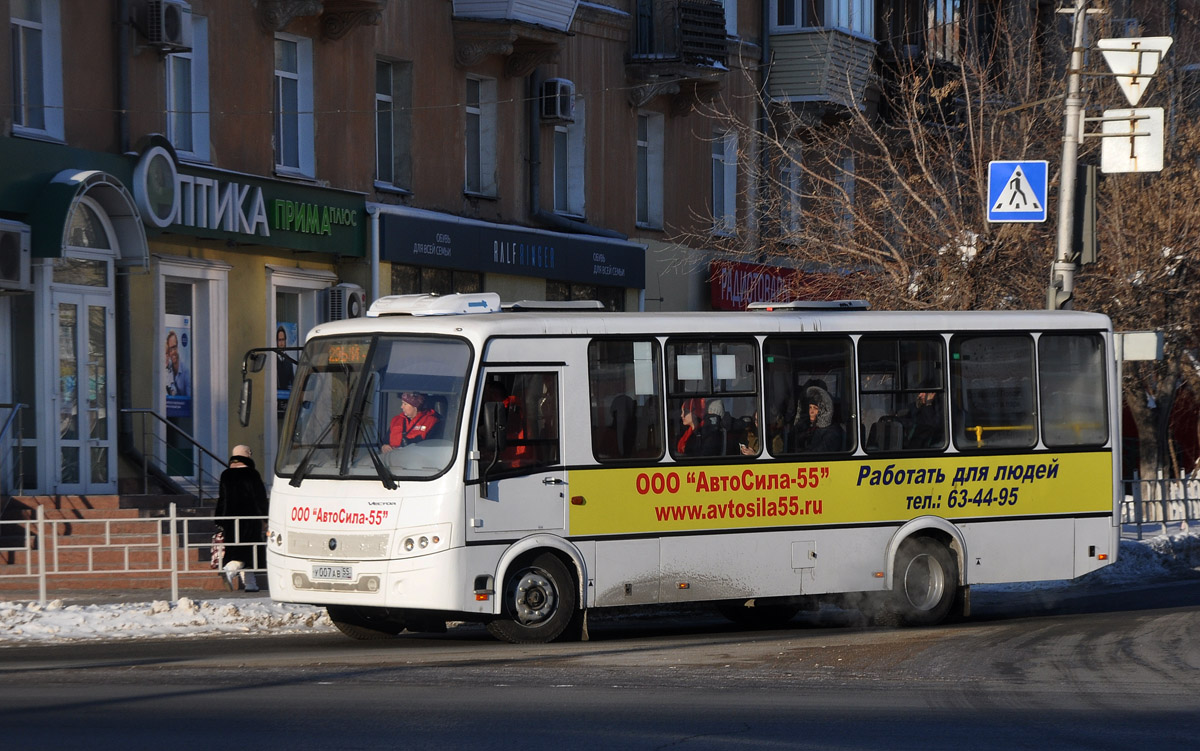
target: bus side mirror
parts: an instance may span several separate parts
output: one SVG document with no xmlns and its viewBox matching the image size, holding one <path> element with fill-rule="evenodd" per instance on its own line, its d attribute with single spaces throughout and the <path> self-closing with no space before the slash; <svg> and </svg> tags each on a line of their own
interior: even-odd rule
<svg viewBox="0 0 1200 751">
<path fill-rule="evenodd" d="M 267 358 L 265 352 L 252 352 L 246 359 L 245 363 L 248 367 L 249 371 L 254 373 L 261 372 L 265 366 Z"/>
<path fill-rule="evenodd" d="M 242 427 L 246 427 L 249 425 L 252 399 L 252 381 L 244 376 L 241 387 L 240 400 L 238 411 L 238 418 Z"/>
</svg>

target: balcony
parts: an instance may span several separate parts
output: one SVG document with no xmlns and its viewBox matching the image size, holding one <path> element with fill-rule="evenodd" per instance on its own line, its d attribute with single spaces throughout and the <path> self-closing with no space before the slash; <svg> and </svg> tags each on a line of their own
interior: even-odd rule
<svg viewBox="0 0 1200 751">
<path fill-rule="evenodd" d="M 963 84 L 973 90 L 978 84 L 977 77 L 983 72 L 982 68 L 963 63 L 959 55 L 938 54 L 938 49 L 928 50 L 924 45 L 910 44 L 892 50 L 885 47 L 881 49 L 879 70 L 881 82 L 880 114 L 887 121 L 897 123 L 910 119 L 929 125 L 954 128 L 962 125 L 966 116 L 966 101 L 963 95 Z"/>
<path fill-rule="evenodd" d="M 476 19 L 494 21 L 511 21 L 545 27 L 552 30 L 565 33 L 569 30 L 578 5 L 578 0 L 453 0 L 453 14 L 456 19 Z"/>
<path fill-rule="evenodd" d="M 792 109 L 838 109 L 861 108 L 865 106 L 872 81 L 876 50 L 875 43 L 862 37 L 831 29 L 806 29 L 796 32 L 771 34 L 770 42 L 774 60 L 768 87 L 769 96 L 777 103 L 792 105 Z"/>
<path fill-rule="evenodd" d="M 504 75 L 511 78 L 529 75 L 538 65 L 556 62 L 577 10 L 579 0 L 453 0 L 453 26 L 455 63 L 462 68 L 473 67 L 492 54 L 505 57 Z"/>
<path fill-rule="evenodd" d="M 389 0 L 258 0 L 253 4 L 260 28 L 269 33 L 280 31 L 298 17 L 319 16 L 323 40 L 339 40 L 359 25 L 377 25 Z"/>
<path fill-rule="evenodd" d="M 627 78 L 635 87 L 630 96 L 636 107 L 660 93 L 678 93 L 682 87 L 719 87 L 727 68 L 727 40 L 723 5 L 711 0 L 638 0 L 634 14 L 629 56 L 626 66 Z"/>
</svg>

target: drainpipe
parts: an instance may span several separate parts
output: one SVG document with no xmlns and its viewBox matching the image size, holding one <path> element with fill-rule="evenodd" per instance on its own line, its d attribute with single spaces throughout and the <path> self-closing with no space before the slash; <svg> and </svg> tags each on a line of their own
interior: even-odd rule
<svg viewBox="0 0 1200 751">
<path fill-rule="evenodd" d="M 130 149 L 129 110 L 130 46 L 128 33 L 130 12 L 129 0 L 117 0 L 117 17 L 114 25 L 117 36 L 117 119 L 119 152 L 124 153 Z"/>
<path fill-rule="evenodd" d="M 116 362 L 118 374 L 118 409 L 134 407 L 131 383 L 132 359 L 131 307 L 129 275 L 127 270 L 118 270 L 115 278 L 116 348 Z M 116 17 L 114 26 L 117 54 L 117 115 L 118 145 L 122 154 L 130 149 L 129 119 L 128 113 L 129 107 L 130 47 L 128 30 L 130 11 L 129 0 L 116 0 Z M 136 453 L 131 415 L 118 411 L 118 451 L 127 456 Z"/>
<path fill-rule="evenodd" d="M 601 228 L 540 209 L 540 169 L 541 165 L 540 152 L 541 147 L 539 115 L 539 102 L 541 79 L 536 70 L 529 76 L 528 91 L 529 110 L 528 114 L 529 140 L 529 185 L 530 215 L 531 219 L 564 232 L 579 234 L 588 234 L 625 240 L 628 236 L 611 229 Z"/>
<path fill-rule="evenodd" d="M 370 218 L 369 241 L 370 287 L 368 291 L 369 298 L 366 302 L 367 306 L 380 297 L 380 216 L 379 207 L 374 205 L 367 205 L 366 210 Z"/>
</svg>

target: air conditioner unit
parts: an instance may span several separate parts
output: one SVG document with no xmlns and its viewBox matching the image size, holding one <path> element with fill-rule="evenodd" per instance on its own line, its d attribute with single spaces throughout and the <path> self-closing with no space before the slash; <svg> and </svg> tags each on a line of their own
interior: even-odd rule
<svg viewBox="0 0 1200 751">
<path fill-rule="evenodd" d="M 32 291 L 30 237 L 30 228 L 26 225 L 14 222 L 0 221 L 0 294 Z"/>
<path fill-rule="evenodd" d="M 574 122 L 574 110 L 575 88 L 574 83 L 568 79 L 552 78 L 543 82 L 541 96 L 541 120 L 548 122 Z"/>
<path fill-rule="evenodd" d="M 147 0 L 140 9 L 138 26 L 150 45 L 169 52 L 187 51 L 192 47 L 191 11 L 187 4 L 181 0 Z"/>
<path fill-rule="evenodd" d="M 327 288 L 326 306 L 327 320 L 331 321 L 363 317 L 365 311 L 365 292 L 359 285 L 343 283 Z"/>
</svg>

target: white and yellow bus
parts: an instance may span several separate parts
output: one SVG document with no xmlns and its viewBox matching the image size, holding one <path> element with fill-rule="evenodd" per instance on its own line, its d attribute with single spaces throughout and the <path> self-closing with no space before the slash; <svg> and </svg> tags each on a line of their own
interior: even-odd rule
<svg viewBox="0 0 1200 751">
<path fill-rule="evenodd" d="M 356 639 L 443 628 L 448 620 L 483 620 L 496 637 L 514 642 L 543 642 L 586 633 L 585 612 L 596 608 L 710 601 L 736 620 L 783 623 L 807 603 L 860 593 L 886 622 L 927 626 L 968 605 L 972 584 L 1075 578 L 1115 561 L 1119 536 L 1119 386 L 1110 320 L 1083 312 L 872 312 L 855 303 L 758 305 L 745 312 L 609 313 L 570 304 L 501 304 L 496 294 L 385 297 L 375 302 L 366 318 L 320 324 L 309 333 L 284 423 L 271 497 L 267 564 L 271 597 L 277 601 L 325 605 L 338 628 Z"/>
</svg>

